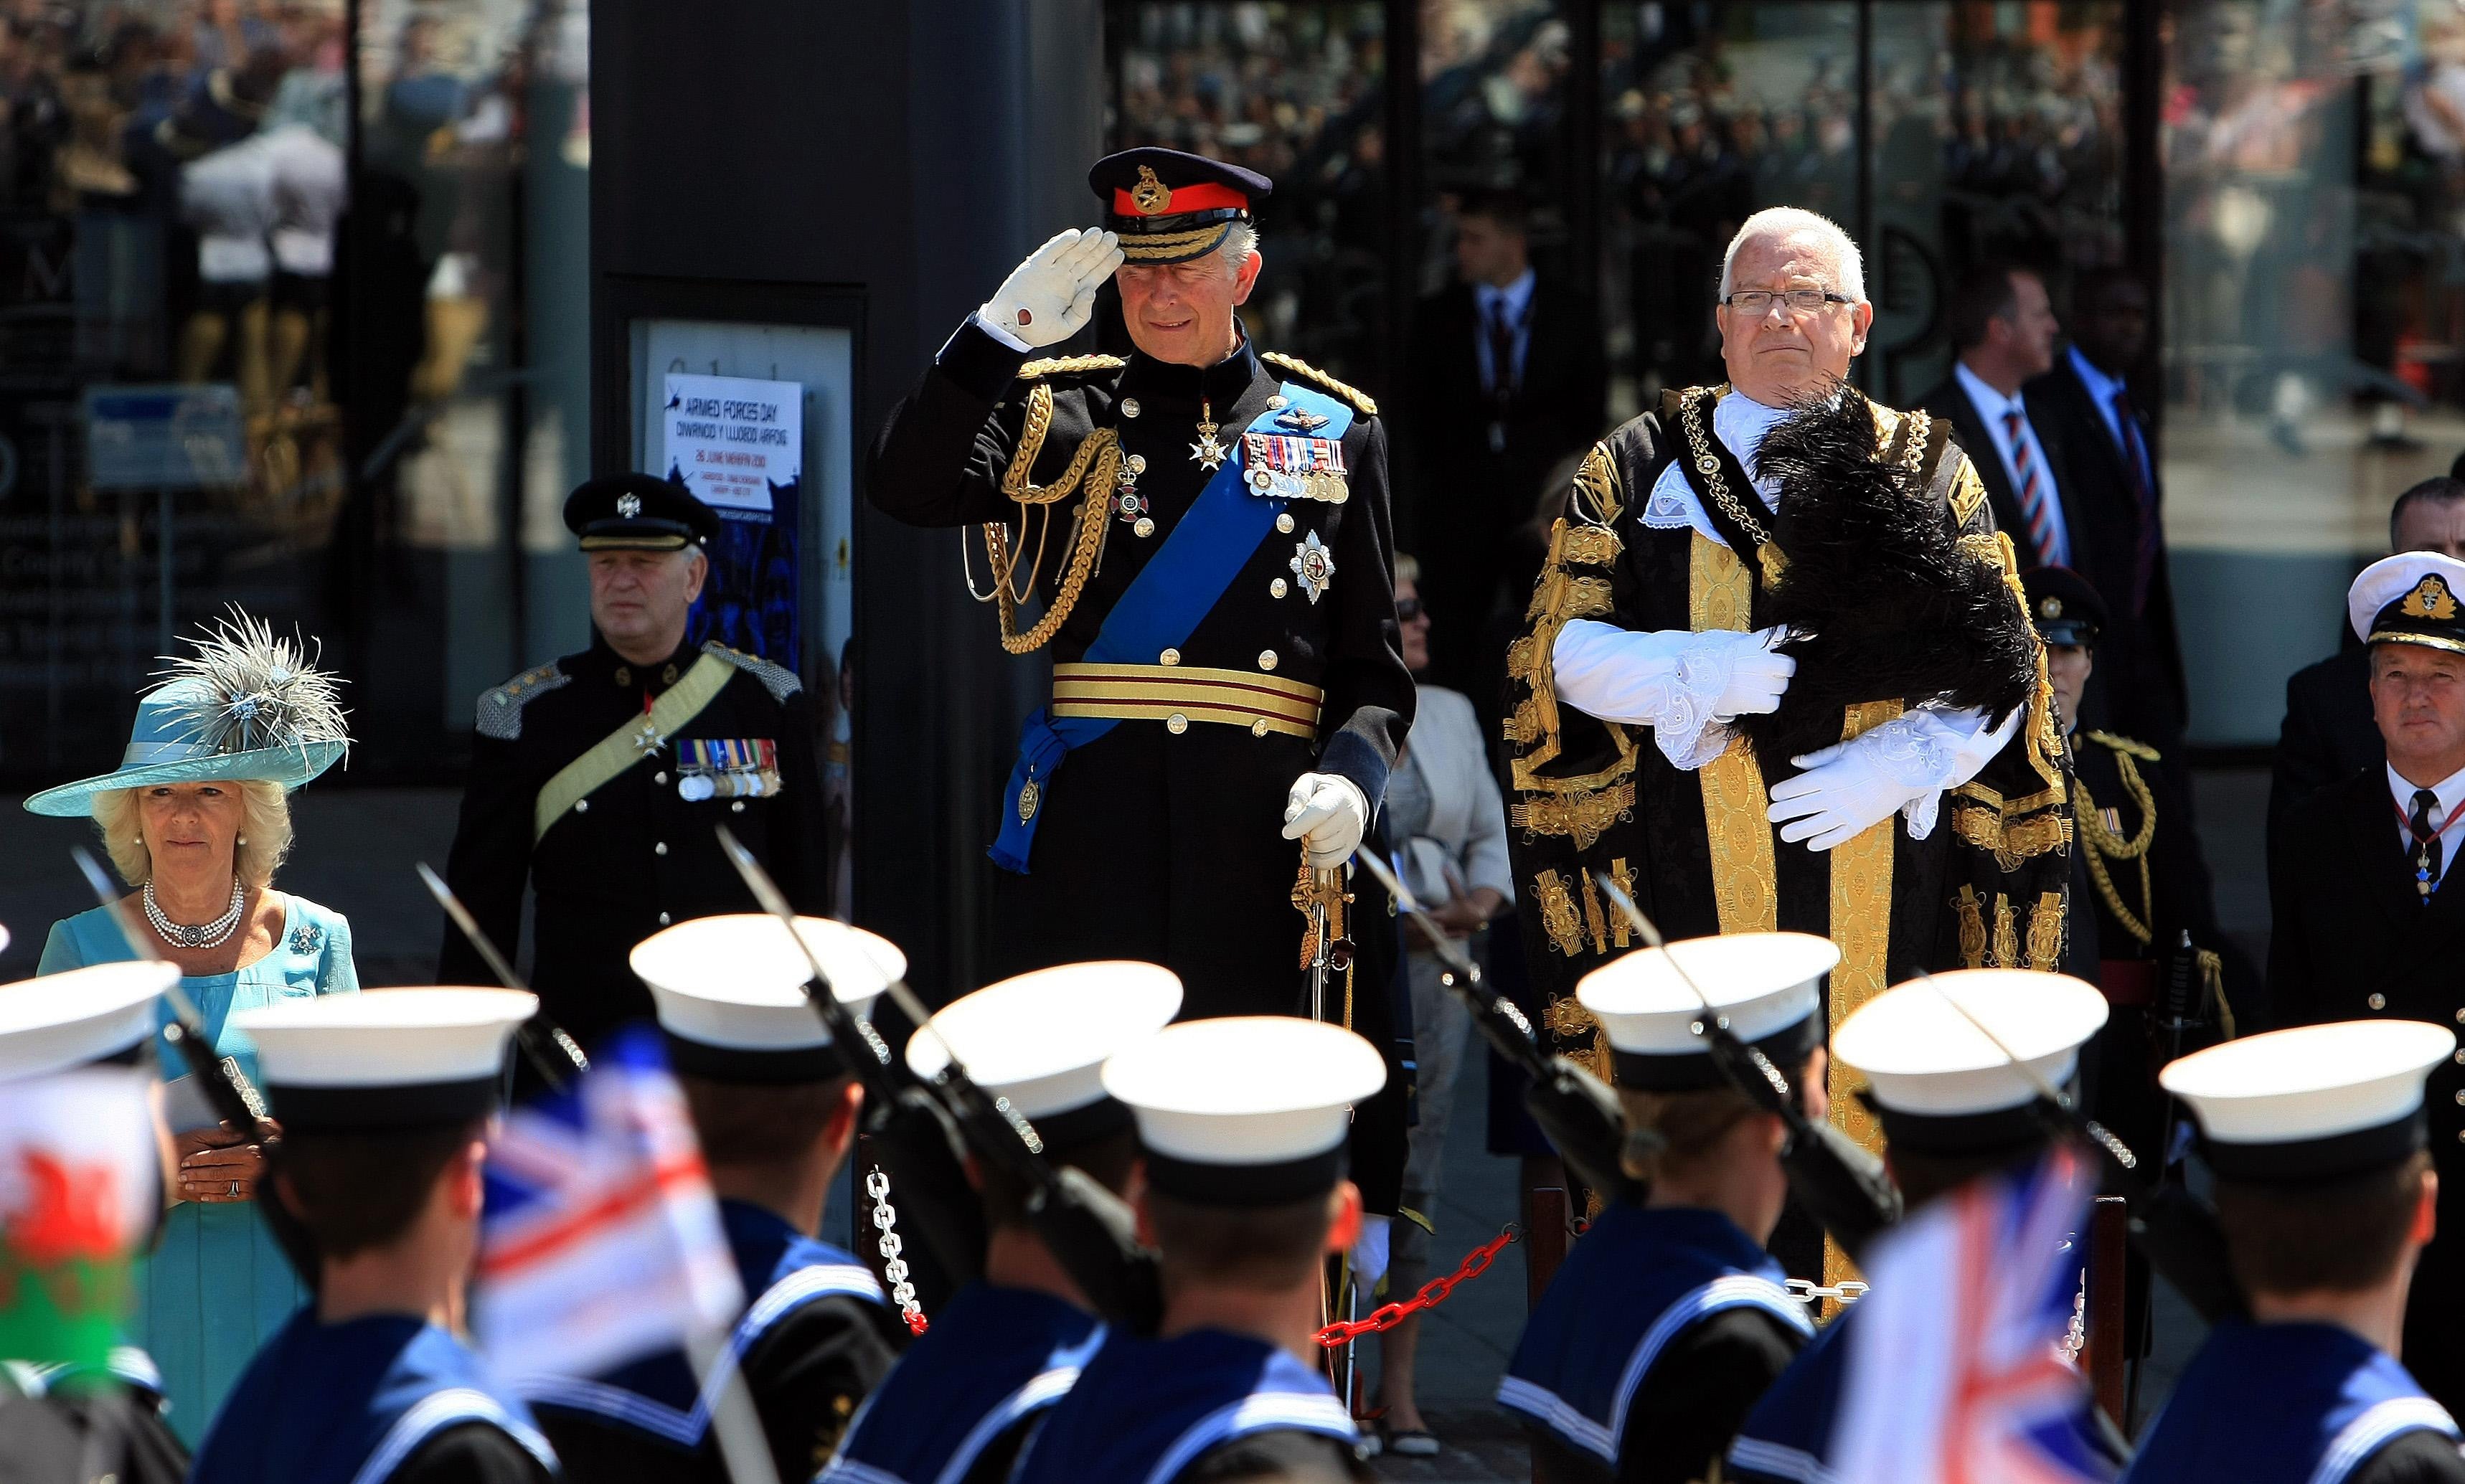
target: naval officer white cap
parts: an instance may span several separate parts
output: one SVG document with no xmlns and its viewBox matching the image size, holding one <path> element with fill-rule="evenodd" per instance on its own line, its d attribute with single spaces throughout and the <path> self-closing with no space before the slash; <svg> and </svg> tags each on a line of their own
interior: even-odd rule
<svg viewBox="0 0 2465 1484">
<path fill-rule="evenodd" d="M 1978 969 L 1947 972 L 1896 986 L 1855 1010 L 1834 1030 L 1833 1056 L 1866 1076 L 1872 1100 L 1890 1144 L 1920 1153 L 1979 1154 L 2039 1138 L 2037 1083 L 2061 1088 L 2076 1072 L 2078 1051 L 2107 1020 L 2107 1004 L 2099 990 L 2071 976 L 2022 969 Z"/>
<path fill-rule="evenodd" d="M 977 1085 L 1003 1098 L 1033 1125 L 1048 1150 L 1076 1145 L 1127 1129 L 1134 1119 L 1127 1106 L 1105 1093 L 1102 1073 L 1107 1058 L 1164 1029 L 1179 1011 L 1184 992 L 1180 978 L 1161 965 L 1132 961 L 1104 961 L 1059 965 L 1003 980 L 963 997 L 939 1011 L 907 1042 L 906 1060 L 916 1074 L 930 1081 L 947 1067 L 952 1049 Z"/>
<path fill-rule="evenodd" d="M 676 924 L 640 942 L 630 955 L 631 967 L 651 990 L 673 1065 L 680 1073 L 730 1083 L 782 1084 L 830 1080 L 850 1068 L 804 986 L 812 975 L 811 963 L 777 919 L 762 913 L 701 918 Z M 905 955 L 885 938 L 832 919 L 800 916 L 796 931 L 819 960 L 836 999 L 856 1016 L 863 1017 L 890 982 L 906 974 Z"/>
<path fill-rule="evenodd" d="M 2160 1084 L 2189 1106 L 2202 1131 L 2203 1153 L 2221 1178 L 2266 1183 L 2298 1183 L 2355 1175 L 2398 1163 L 2426 1145 L 2425 1074 L 2454 1052 L 2456 1037 L 2444 1026 L 2409 1021 L 2352 1021 L 2295 1028 L 2240 1038 L 2179 1058 L 2161 1072 Z"/>
<path fill-rule="evenodd" d="M 236 1013 L 231 1022 L 254 1040 L 271 1113 L 293 1131 L 363 1132 L 449 1125 L 488 1115 L 498 1109 L 509 1043 L 516 1030 L 537 1010 L 537 997 L 524 991 L 474 987 L 384 988 L 291 1000 Z"/>
<path fill-rule="evenodd" d="M 1352 1106 L 1385 1086 L 1387 1066 L 1376 1047 L 1348 1030 L 1294 1016 L 1213 1018 L 1171 1026 L 1117 1052 L 1104 1066 L 1103 1086 L 1135 1113 L 1150 1188 L 1183 1201 L 1212 1206 L 1261 1207 L 1293 1203 L 1332 1190 L 1341 1178 Z"/>
<path fill-rule="evenodd" d="M 1822 977 L 1837 963 L 1841 951 L 1829 940 L 1802 933 L 1765 932 L 1700 938 L 1631 952 L 1584 976 L 1577 987 L 1578 1002 L 1598 1020 L 1610 1044 L 1617 1086 L 1663 1093 L 1702 1090 L 1721 1085 L 1721 1075 L 1710 1058 L 1704 1002 L 1740 1040 L 1758 1047 L 1784 1074 L 1793 1071 L 1821 1040 L 1820 997 Z"/>
<path fill-rule="evenodd" d="M 179 977 L 178 967 L 162 962 L 129 961 L 102 963 L 0 986 L 0 1082 L 38 1077 L 97 1062 L 136 1059 L 156 1029 L 156 1001 Z"/>
</svg>

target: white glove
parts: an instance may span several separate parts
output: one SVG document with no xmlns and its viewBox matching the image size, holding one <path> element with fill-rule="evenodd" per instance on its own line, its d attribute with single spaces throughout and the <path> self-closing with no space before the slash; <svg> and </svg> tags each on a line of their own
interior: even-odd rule
<svg viewBox="0 0 2465 1484">
<path fill-rule="evenodd" d="M 1068 339 L 1089 322 L 1097 291 L 1124 259 L 1113 233 L 1071 228 L 1056 234 L 1014 269 L 992 298 L 977 310 L 981 321 L 1035 349 Z"/>
<path fill-rule="evenodd" d="M 1787 631 L 1778 627 L 1732 634 L 1721 656 L 1728 670 L 1710 711 L 1715 721 L 1727 722 L 1742 715 L 1775 712 L 1797 665 L 1792 657 L 1775 653 L 1775 648 L 1787 635 Z M 1708 633 L 1699 634 L 1679 662 L 1681 677 L 1688 676 Z"/>
<path fill-rule="evenodd" d="M 1908 805 L 1936 793 L 1958 761 L 1934 732 L 1903 716 L 1850 740 L 1791 759 L 1804 772 L 1772 786 L 1767 820 L 1780 826 L 1783 841 L 1805 841 L 1812 852 L 1830 851 Z"/>
<path fill-rule="evenodd" d="M 1303 840 L 1312 870 L 1327 870 L 1348 862 L 1367 829 L 1368 804 L 1358 785 L 1340 775 L 1313 772 L 1300 775 L 1292 785 L 1284 815 L 1283 838 Z"/>
<path fill-rule="evenodd" d="M 1372 1294 L 1388 1270 L 1391 1216 L 1364 1213 L 1358 1237 L 1350 1255 L 1350 1263 L 1357 1293 L 1365 1296 Z"/>
</svg>

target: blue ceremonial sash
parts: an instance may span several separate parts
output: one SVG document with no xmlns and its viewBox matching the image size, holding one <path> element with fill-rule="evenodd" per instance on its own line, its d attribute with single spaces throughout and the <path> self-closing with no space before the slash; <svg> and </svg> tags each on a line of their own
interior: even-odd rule
<svg viewBox="0 0 2465 1484">
<path fill-rule="evenodd" d="M 1166 541 L 1115 604 L 1081 658 L 1084 663 L 1154 664 L 1162 651 L 1183 645 L 1247 565 L 1289 501 L 1250 493 L 1244 470 L 1246 438 L 1235 438 L 1232 454 L 1214 474 Z M 1021 807 L 1022 793 L 1032 783 L 1041 791 L 1070 751 L 1097 740 L 1118 724 L 1118 719 L 1075 717 L 1055 719 L 1040 707 L 1024 725 L 1016 763 L 1006 787 L 1002 828 L 988 853 L 997 867 L 1025 875 L 1041 809 Z M 1340 442 L 1353 417 L 1349 403 L 1286 381 L 1279 389 L 1287 405 L 1324 420 L 1311 435 Z M 1287 409 L 1264 410 L 1247 431 L 1277 434 Z"/>
</svg>

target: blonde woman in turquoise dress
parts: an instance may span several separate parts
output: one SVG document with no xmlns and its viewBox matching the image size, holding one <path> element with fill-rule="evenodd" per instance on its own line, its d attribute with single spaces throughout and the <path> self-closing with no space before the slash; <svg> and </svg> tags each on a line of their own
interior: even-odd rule
<svg viewBox="0 0 2465 1484">
<path fill-rule="evenodd" d="M 119 769 L 31 796 L 28 810 L 56 817 L 92 816 L 114 867 L 135 890 L 125 905 L 147 938 L 143 950 L 174 963 L 217 1051 L 255 1082 L 255 1047 L 230 1024 L 235 1012 L 292 998 L 358 990 L 348 923 L 342 915 L 272 886 L 293 834 L 286 794 L 340 760 L 348 744 L 330 678 L 307 665 L 297 649 L 235 610 L 141 700 L 130 744 Z M 143 1267 L 131 1338 L 160 1367 L 172 1428 L 192 1448 L 255 1350 L 302 1302 L 306 1294 L 256 1214 L 261 1150 L 220 1123 L 184 1079 L 166 1095 L 179 1165 L 160 1244 Z M 115 916 L 100 907 L 54 923 L 39 963 L 38 976 L 133 956 Z M 157 1046 L 165 1077 L 177 1077 L 186 1064 L 167 1041 Z"/>
</svg>

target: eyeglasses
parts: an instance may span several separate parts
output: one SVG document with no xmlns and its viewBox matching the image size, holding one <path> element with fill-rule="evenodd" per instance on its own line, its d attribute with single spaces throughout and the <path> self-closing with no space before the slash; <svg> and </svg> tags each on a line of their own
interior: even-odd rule
<svg viewBox="0 0 2465 1484">
<path fill-rule="evenodd" d="M 1830 304 L 1848 304 L 1853 301 L 1843 296 L 1827 291 L 1811 289 L 1795 289 L 1777 294 L 1769 291 L 1741 291 L 1732 293 L 1721 301 L 1732 310 L 1757 319 L 1766 315 L 1775 299 L 1781 299 L 1792 314 L 1803 315 L 1816 313 Z"/>
<path fill-rule="evenodd" d="M 1425 610 L 1422 601 L 1416 597 L 1396 599 L 1394 606 L 1398 623 L 1410 623 L 1424 616 Z"/>
</svg>

